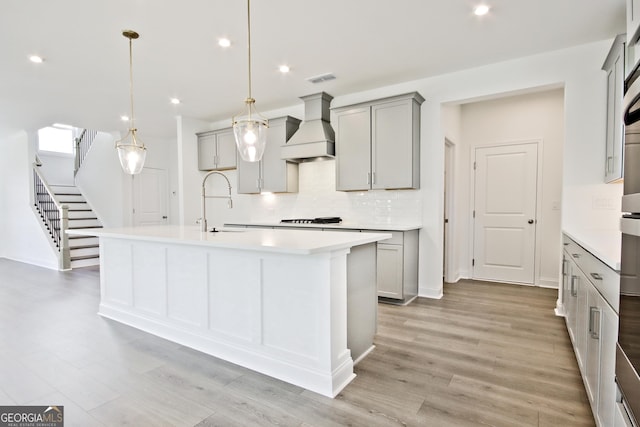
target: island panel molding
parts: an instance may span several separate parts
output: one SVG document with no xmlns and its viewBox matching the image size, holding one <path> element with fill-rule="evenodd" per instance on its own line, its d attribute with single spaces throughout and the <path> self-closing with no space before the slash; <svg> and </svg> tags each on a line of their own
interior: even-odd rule
<svg viewBox="0 0 640 427">
<path fill-rule="evenodd" d="M 335 397 L 354 377 L 353 360 L 366 356 L 372 349 L 376 323 L 376 300 L 375 281 L 376 241 L 391 237 L 384 233 L 329 233 L 313 242 L 318 233 L 294 230 L 260 230 L 221 233 L 227 235 L 219 241 L 209 233 L 180 230 L 164 226 L 152 237 L 146 238 L 149 228 L 86 230 L 72 230 L 70 234 L 92 234 L 100 236 L 101 300 L 98 311 L 100 315 L 186 346 L 330 397 Z M 284 247 L 289 240 L 307 243 L 288 249 Z"/>
</svg>

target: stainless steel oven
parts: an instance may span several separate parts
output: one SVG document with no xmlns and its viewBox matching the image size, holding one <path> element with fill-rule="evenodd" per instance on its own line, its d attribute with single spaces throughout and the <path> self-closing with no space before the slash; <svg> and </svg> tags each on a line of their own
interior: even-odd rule
<svg viewBox="0 0 640 427">
<path fill-rule="evenodd" d="M 621 253 L 619 327 L 616 355 L 616 380 L 623 396 L 623 403 L 636 424 L 640 421 L 640 70 L 637 64 L 625 82 L 624 111 L 625 135 L 624 166 L 624 177 L 622 205 L 623 216 L 621 220 L 622 244 Z"/>
</svg>

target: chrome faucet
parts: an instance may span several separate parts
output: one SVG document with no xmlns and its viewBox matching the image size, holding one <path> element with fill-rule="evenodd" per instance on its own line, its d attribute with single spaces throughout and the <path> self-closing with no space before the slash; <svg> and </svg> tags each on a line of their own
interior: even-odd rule
<svg viewBox="0 0 640 427">
<path fill-rule="evenodd" d="M 205 232 L 207 231 L 206 208 L 206 198 L 228 198 L 228 208 L 232 208 L 233 206 L 231 195 L 231 187 L 229 179 L 223 173 L 216 171 L 211 171 L 205 175 L 202 182 L 201 195 L 201 216 L 200 221 L 201 227 L 201 231 Z M 228 196 L 207 196 L 206 193 L 205 183 L 210 176 L 215 174 L 221 175 L 226 181 L 228 188 Z"/>
</svg>

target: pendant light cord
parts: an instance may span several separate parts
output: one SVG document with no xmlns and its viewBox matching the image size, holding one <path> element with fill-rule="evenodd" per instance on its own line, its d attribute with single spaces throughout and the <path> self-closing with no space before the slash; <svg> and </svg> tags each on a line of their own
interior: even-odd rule
<svg viewBox="0 0 640 427">
<path fill-rule="evenodd" d="M 134 106 L 133 87 L 133 83 L 132 60 L 133 62 L 132 55 L 132 39 L 133 38 L 129 37 L 129 62 L 130 68 L 129 66 L 130 76 L 130 96 L 131 116 L 130 121 L 131 129 L 135 131 L 134 112 Z M 134 138 L 134 145 L 136 142 Z"/>
<path fill-rule="evenodd" d="M 250 6 L 250 0 L 247 0 L 247 10 L 248 44 L 248 100 L 252 99 L 251 89 L 251 29 Z"/>
</svg>

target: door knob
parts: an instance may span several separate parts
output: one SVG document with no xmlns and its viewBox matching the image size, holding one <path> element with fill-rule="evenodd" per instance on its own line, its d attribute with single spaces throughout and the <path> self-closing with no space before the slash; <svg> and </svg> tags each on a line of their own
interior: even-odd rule
<svg viewBox="0 0 640 427">
<path fill-rule="evenodd" d="M 534 220 L 533 219 L 529 219 L 528 222 L 528 224 L 533 224 L 534 222 Z"/>
</svg>

